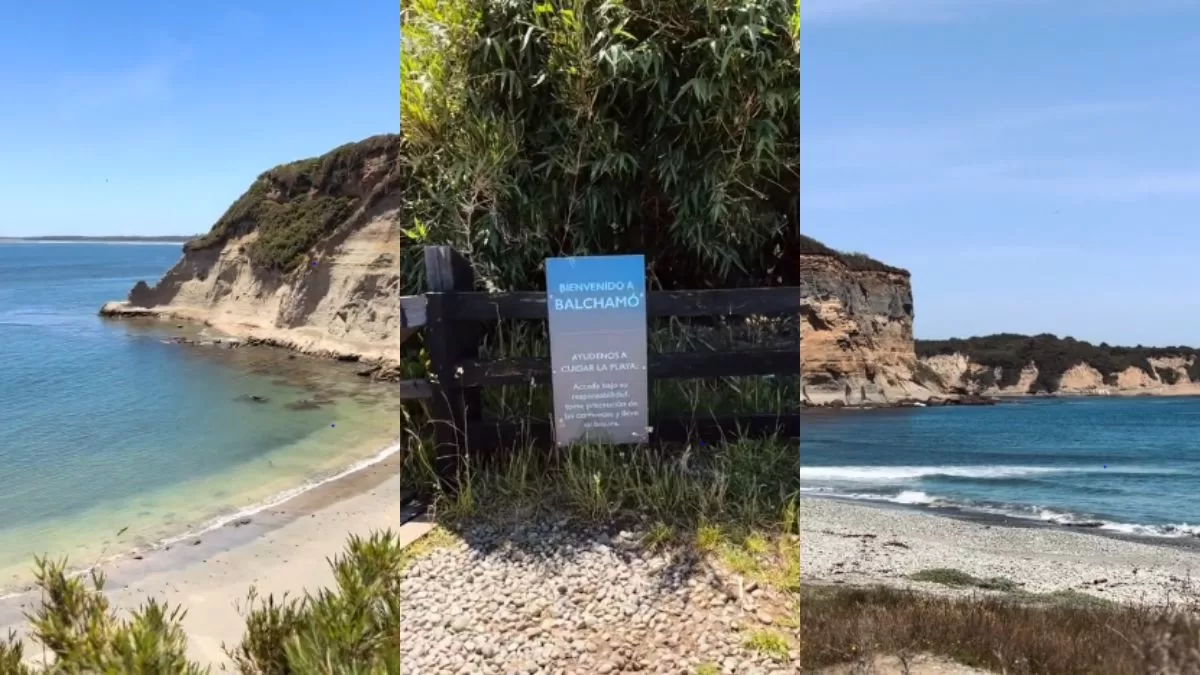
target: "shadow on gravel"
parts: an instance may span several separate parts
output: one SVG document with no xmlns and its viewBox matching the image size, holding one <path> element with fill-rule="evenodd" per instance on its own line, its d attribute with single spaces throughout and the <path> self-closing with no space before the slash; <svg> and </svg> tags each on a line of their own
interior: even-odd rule
<svg viewBox="0 0 1200 675">
<path fill-rule="evenodd" d="M 794 442 L 744 440 L 729 443 L 700 454 L 687 447 L 673 454 L 584 447 L 540 452 L 522 449 L 482 470 L 463 474 L 456 493 L 437 495 L 430 513 L 442 530 L 409 562 L 403 586 L 406 634 L 417 635 L 404 662 L 434 672 L 457 659 L 493 653 L 491 643 L 503 644 L 485 663 L 504 672 L 527 672 L 589 656 L 586 672 L 627 672 L 674 663 L 675 672 L 787 672 L 799 655 L 792 590 L 798 590 L 798 560 L 784 571 L 771 568 L 771 546 L 795 530 L 798 495 L 798 456 Z M 773 584 L 795 571 L 795 586 Z M 566 660 L 542 659 L 548 649 Z"/>
</svg>

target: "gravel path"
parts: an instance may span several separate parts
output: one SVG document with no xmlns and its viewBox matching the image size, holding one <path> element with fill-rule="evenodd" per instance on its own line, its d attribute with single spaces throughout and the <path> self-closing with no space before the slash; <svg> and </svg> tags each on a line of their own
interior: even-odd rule
<svg viewBox="0 0 1200 675">
<path fill-rule="evenodd" d="M 407 672 L 436 674 L 447 673 L 605 674 L 626 672 L 775 674 L 796 673 L 795 650 L 779 659 L 743 646 L 753 634 L 797 635 L 787 617 L 786 600 L 764 589 L 749 587 L 694 558 L 650 553 L 641 546 L 637 533 L 582 531 L 564 524 L 536 523 L 503 528 L 479 525 L 458 533 L 462 540 L 422 556 L 408 567 L 402 586 L 402 659 Z"/>
<path fill-rule="evenodd" d="M 1154 604 L 1200 602 L 1200 552 L 1088 534 L 1044 528 L 1005 527 L 965 521 L 906 510 L 874 507 L 821 498 L 802 498 L 800 506 L 801 544 L 801 575 L 803 580 L 851 584 L 882 584 L 948 593 L 945 586 L 912 583 L 906 576 L 918 571 L 935 568 L 955 568 L 980 578 L 1003 577 L 1018 583 L 1023 591 L 1042 593 L 1071 590 L 1115 601 Z M 977 593 L 978 589 L 967 589 L 959 593 Z"/>
</svg>

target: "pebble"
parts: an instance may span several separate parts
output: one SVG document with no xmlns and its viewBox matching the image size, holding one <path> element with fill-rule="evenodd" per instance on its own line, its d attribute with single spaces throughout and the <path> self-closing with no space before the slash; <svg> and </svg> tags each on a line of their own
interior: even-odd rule
<svg viewBox="0 0 1200 675">
<path fill-rule="evenodd" d="M 439 675 L 455 673 L 608 674 L 639 672 L 692 673 L 705 662 L 727 673 L 797 673 L 798 665 L 746 649 L 736 627 L 764 623 L 767 611 L 749 612 L 728 597 L 711 566 L 686 556 L 644 550 L 639 533 L 622 530 L 616 534 L 535 521 L 509 527 L 474 525 L 457 532 L 463 543 L 430 552 L 408 565 L 401 583 L 401 657 L 405 671 Z M 788 602 L 764 591 L 758 600 Z"/>
</svg>

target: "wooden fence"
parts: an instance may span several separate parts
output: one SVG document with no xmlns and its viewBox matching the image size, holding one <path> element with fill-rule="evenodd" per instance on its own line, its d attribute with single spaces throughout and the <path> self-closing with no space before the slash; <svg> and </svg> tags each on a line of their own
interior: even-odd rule
<svg viewBox="0 0 1200 675">
<path fill-rule="evenodd" d="M 549 419 L 516 422 L 486 419 L 482 406 L 481 387 L 550 382 L 550 358 L 482 360 L 478 357 L 483 324 L 504 319 L 547 320 L 546 293 L 540 292 L 476 293 L 475 280 L 467 260 L 447 246 L 432 246 L 424 249 L 428 293 L 401 298 L 402 338 L 422 328 L 432 369 L 427 380 L 402 380 L 402 398 L 429 399 L 432 410 L 438 474 L 452 477 L 463 447 L 481 455 L 524 436 L 543 443 L 553 443 L 553 430 Z M 656 291 L 647 292 L 647 317 L 799 316 L 800 294 L 797 286 L 722 290 Z M 792 346 L 783 348 L 648 354 L 649 380 L 738 376 L 799 376 L 799 340 Z M 771 410 L 725 418 L 651 418 L 651 444 L 694 439 L 717 441 L 732 434 L 799 436 L 799 410 Z"/>
</svg>

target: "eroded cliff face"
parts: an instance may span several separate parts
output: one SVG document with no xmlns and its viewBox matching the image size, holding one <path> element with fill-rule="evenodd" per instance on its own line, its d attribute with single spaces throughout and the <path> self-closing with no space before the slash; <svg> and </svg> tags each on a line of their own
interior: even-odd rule
<svg viewBox="0 0 1200 675">
<path fill-rule="evenodd" d="M 323 185 L 295 171 L 324 172 L 318 159 L 281 167 L 262 175 L 239 204 L 251 196 L 262 201 L 223 217 L 219 236 L 210 235 L 200 246 L 188 246 L 181 260 L 153 287 L 139 281 L 126 301 L 106 304 L 101 313 L 111 316 L 142 315 L 203 322 L 219 333 L 325 356 L 373 362 L 390 369 L 399 363 L 399 218 L 400 198 L 387 148 L 377 144 L 337 159 Z M 293 224 L 313 239 L 295 254 L 285 248 Z M 303 261 L 288 268 L 262 262 L 281 250 L 275 257 L 286 262 L 302 255 Z M 315 213 L 327 221 L 288 222 L 289 217 L 310 217 Z M 327 208 L 320 200 L 327 200 L 337 208 Z M 314 222 L 321 226 L 313 235 Z"/>
<path fill-rule="evenodd" d="M 895 271 L 853 269 L 837 257 L 825 255 L 803 255 L 801 259 L 801 382 L 804 399 L 809 404 L 824 405 L 837 401 L 850 405 L 895 402 L 902 399 L 924 399 L 944 393 L 936 378 L 916 358 L 913 339 L 913 299 L 909 275 Z"/>
<path fill-rule="evenodd" d="M 1065 370 L 1054 393 L 1068 395 L 1200 395 L 1200 382 L 1191 380 L 1188 373 L 1195 357 L 1172 356 L 1168 357 L 1150 357 L 1146 359 L 1153 372 L 1132 366 L 1104 374 L 1090 363 L 1080 362 Z M 1039 393 L 1036 384 L 1040 371 L 1036 363 L 1030 363 L 1020 370 L 1015 383 L 1003 385 L 1005 370 L 1000 367 L 988 367 L 975 362 L 960 352 L 923 357 L 919 360 L 937 375 L 947 388 L 988 396 L 1018 396 Z"/>
</svg>

